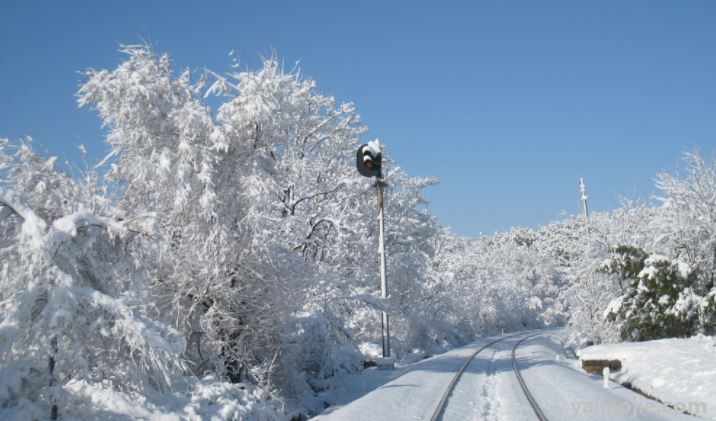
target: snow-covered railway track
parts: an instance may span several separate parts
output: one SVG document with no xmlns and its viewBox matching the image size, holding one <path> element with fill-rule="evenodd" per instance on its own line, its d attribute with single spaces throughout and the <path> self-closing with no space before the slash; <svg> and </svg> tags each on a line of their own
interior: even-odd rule
<svg viewBox="0 0 716 421">
<path fill-rule="evenodd" d="M 479 348 L 467 358 L 465 362 L 457 372 L 450 382 L 431 417 L 429 421 L 436 421 L 441 419 L 446 407 L 448 401 L 458 382 L 466 369 L 479 353 L 504 340 L 525 334 L 524 332 L 503 337 L 493 341 Z M 519 341 L 518 343 L 513 349 L 513 366 L 517 375 L 521 385 L 526 394 L 529 393 L 524 385 L 515 363 L 515 351 L 518 345 L 524 340 L 538 334 L 532 334 Z M 546 420 L 546 418 L 539 418 L 542 420 Z M 533 404 L 531 400 L 529 404 Z"/>
<path fill-rule="evenodd" d="M 613 383 L 606 387 L 600 377 L 587 375 L 576 369 L 573 361 L 560 359 L 564 352 L 559 329 L 522 332 L 501 337 L 481 338 L 473 344 L 413 364 L 387 383 L 348 405 L 328 411 L 318 417 L 322 421 L 361 421 L 367 419 L 378 421 L 414 420 L 484 420 L 488 421 L 541 419 L 589 421 L 626 418 L 647 421 L 693 420 L 693 418 L 656 403 Z"/>
<path fill-rule="evenodd" d="M 530 405 L 534 411 L 537 417 L 541 421 L 547 421 L 548 419 L 544 414 L 531 393 L 528 388 L 517 366 L 516 353 L 518 347 L 526 340 L 533 337 L 538 335 L 539 333 L 526 336 L 516 343 L 512 350 L 512 366 L 518 381 L 522 390 Z"/>
</svg>

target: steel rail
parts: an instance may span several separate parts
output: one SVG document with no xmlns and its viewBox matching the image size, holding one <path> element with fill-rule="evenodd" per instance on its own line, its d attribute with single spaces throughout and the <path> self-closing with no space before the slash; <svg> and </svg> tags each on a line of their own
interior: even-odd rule
<svg viewBox="0 0 716 421">
<path fill-rule="evenodd" d="M 501 341 L 525 334 L 524 332 L 504 337 L 491 342 L 479 348 L 469 357 L 468 357 L 463 365 L 453 378 L 449 384 L 429 421 L 437 421 L 442 415 L 445 409 L 447 402 L 457 383 L 471 361 L 483 350 Z"/>
<path fill-rule="evenodd" d="M 548 421 L 547 417 L 544 414 L 531 393 L 530 393 L 522 376 L 517 366 L 516 359 L 516 351 L 519 346 L 526 340 L 535 336 L 540 335 L 537 333 L 525 337 L 515 344 L 512 351 L 512 360 L 513 368 L 520 386 L 537 417 L 541 421 Z"/>
</svg>

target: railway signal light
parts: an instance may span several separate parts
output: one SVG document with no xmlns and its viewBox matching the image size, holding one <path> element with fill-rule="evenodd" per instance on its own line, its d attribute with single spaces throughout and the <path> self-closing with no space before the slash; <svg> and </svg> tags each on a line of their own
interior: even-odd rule
<svg viewBox="0 0 716 421">
<path fill-rule="evenodd" d="M 380 143 L 375 140 L 359 147 L 356 153 L 356 164 L 358 172 L 362 175 L 368 177 L 376 177 L 377 179 L 375 184 L 377 195 L 379 230 L 379 245 L 380 265 L 381 287 L 381 297 L 386 299 L 388 294 L 385 246 L 384 190 L 385 184 L 382 173 L 382 156 Z M 381 313 L 382 346 L 383 354 L 383 358 L 379 364 L 379 368 L 386 369 L 393 369 L 393 360 L 390 356 L 390 339 L 389 316 L 384 309 Z"/>
<path fill-rule="evenodd" d="M 376 142 L 371 142 L 371 143 L 360 146 L 357 151 L 356 156 L 356 165 L 359 173 L 364 176 L 369 177 L 379 177 L 383 176 L 381 172 L 382 154 L 380 151 L 380 144 Z"/>
</svg>

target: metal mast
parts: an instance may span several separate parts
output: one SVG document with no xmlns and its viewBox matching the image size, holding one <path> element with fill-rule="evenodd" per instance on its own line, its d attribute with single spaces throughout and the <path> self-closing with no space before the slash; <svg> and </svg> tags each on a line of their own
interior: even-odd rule
<svg viewBox="0 0 716 421">
<path fill-rule="evenodd" d="M 386 299 L 388 294 L 385 248 L 384 203 L 384 190 L 385 182 L 379 177 L 376 183 L 379 215 L 379 243 L 380 265 L 381 289 L 381 298 Z M 389 316 L 385 310 L 382 310 L 381 328 L 382 334 L 382 349 L 384 358 L 390 358 L 390 339 Z"/>
<path fill-rule="evenodd" d="M 583 177 L 580 177 L 580 189 L 582 206 L 585 219 L 587 220 L 589 219 L 588 200 L 588 196 L 586 190 L 586 188 Z"/>
</svg>

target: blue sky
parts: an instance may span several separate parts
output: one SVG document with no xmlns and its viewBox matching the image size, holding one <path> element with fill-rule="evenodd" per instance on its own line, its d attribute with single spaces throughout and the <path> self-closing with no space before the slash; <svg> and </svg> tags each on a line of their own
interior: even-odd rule
<svg viewBox="0 0 716 421">
<path fill-rule="evenodd" d="M 0 137 L 32 136 L 53 154 L 77 160 L 74 144 L 85 143 L 94 159 L 106 153 L 98 118 L 92 111 L 76 108 L 74 94 L 82 79 L 78 71 L 91 67 L 112 68 L 123 60 L 117 45 L 147 41 L 172 55 L 176 68 L 228 70 L 228 52 L 233 49 L 245 67 L 256 68 L 274 49 L 289 69 L 300 59 L 302 72 L 315 79 L 321 92 L 355 103 L 370 131 L 367 139 L 379 137 L 393 157 L 412 175 L 437 177 L 442 183 L 425 191 L 438 221 L 465 235 L 496 232 L 514 226 L 535 227 L 579 210 L 578 177 L 585 176 L 593 211 L 618 207 L 619 196 L 646 197 L 655 192 L 653 177 L 660 171 L 675 171 L 682 151 L 699 149 L 710 158 L 716 156 L 716 2 L 707 0 L 639 1 L 473 1 L 455 2 L 217 1 L 123 1 L 0 1 Z"/>
</svg>

